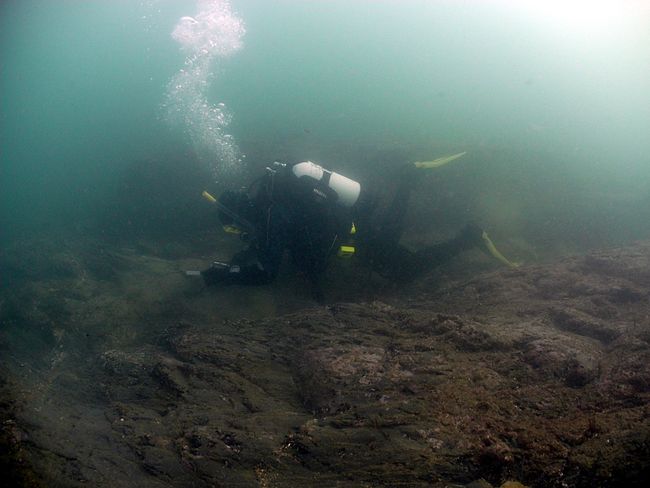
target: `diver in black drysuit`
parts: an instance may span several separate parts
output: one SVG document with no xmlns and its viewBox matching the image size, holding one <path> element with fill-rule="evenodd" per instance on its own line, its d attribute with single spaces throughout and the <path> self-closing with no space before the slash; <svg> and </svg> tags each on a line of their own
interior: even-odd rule
<svg viewBox="0 0 650 488">
<path fill-rule="evenodd" d="M 259 285 L 268 284 L 275 279 L 287 249 L 294 264 L 312 282 L 314 299 L 323 300 L 318 280 L 325 270 L 331 256 L 336 253 L 349 236 L 351 227 L 355 227 L 355 256 L 383 277 L 398 282 L 406 282 L 445 262 L 462 251 L 482 244 L 482 230 L 474 225 L 467 225 L 456 238 L 412 252 L 399 244 L 410 196 L 418 177 L 416 168 L 411 164 L 400 167 L 397 176 L 390 180 L 393 190 L 387 206 L 382 206 L 378 194 L 363 188 L 356 182 L 309 162 L 302 162 L 295 165 L 274 164 L 263 177 L 253 183 L 247 191 L 226 191 L 219 199 L 219 217 L 224 226 L 239 228 L 248 244 L 247 249 L 235 255 L 229 263 L 217 262 L 201 273 L 206 285 L 224 284 Z"/>
</svg>

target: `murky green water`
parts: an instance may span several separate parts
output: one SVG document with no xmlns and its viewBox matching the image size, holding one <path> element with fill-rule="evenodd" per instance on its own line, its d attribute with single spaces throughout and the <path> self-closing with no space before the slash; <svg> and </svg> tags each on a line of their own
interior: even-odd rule
<svg viewBox="0 0 650 488">
<path fill-rule="evenodd" d="M 0 447 L 0 469 L 16 486 L 205 486 L 390 485 L 415 480 L 414 486 L 443 486 L 486 478 L 496 486 L 510 478 L 533 486 L 623 484 L 635 486 L 647 477 L 647 317 L 647 242 L 619 250 L 607 248 L 650 238 L 650 4 L 645 0 L 231 0 L 4 0 L 0 5 Z M 462 152 L 466 155 L 439 169 L 424 172 L 411 196 L 402 244 L 416 251 L 453 236 L 470 221 L 486 229 L 507 257 L 527 265 L 512 271 L 475 249 L 407 285 L 384 280 L 352 259 L 334 260 L 323 282 L 326 307 L 316 305 L 309 281 L 285 263 L 272 287 L 208 287 L 188 270 L 204 269 L 214 259 L 227 260 L 244 246 L 240 240 L 221 231 L 214 209 L 200 194 L 245 185 L 274 160 L 312 160 L 362 183 L 378 182 L 403 162 L 423 161 Z"/>
<path fill-rule="evenodd" d="M 164 200 L 166 209 L 181 208 L 196 193 L 187 189 L 175 192 L 176 174 L 196 173 L 208 185 L 244 181 L 251 171 L 278 157 L 318 159 L 323 165 L 358 174 L 371 173 L 376 160 L 405 157 L 436 157 L 448 151 L 467 150 L 468 158 L 439 173 L 435 181 L 439 224 L 451 226 L 460 213 L 515 239 L 540 240 L 531 227 L 556 242 L 566 236 L 568 248 L 582 243 L 597 244 L 646 236 L 650 178 L 650 102 L 650 9 L 645 2 L 569 2 L 341 1 L 315 2 L 261 0 L 178 2 L 167 0 L 99 2 L 12 0 L 0 6 L 1 112 L 1 222 L 3 240 L 64 227 L 87 229 L 110 214 L 111 222 L 137 217 L 137 200 L 151 198 L 148 189 L 167 185 L 147 210 L 150 214 Z M 148 171 L 135 171 L 145 163 Z"/>
</svg>

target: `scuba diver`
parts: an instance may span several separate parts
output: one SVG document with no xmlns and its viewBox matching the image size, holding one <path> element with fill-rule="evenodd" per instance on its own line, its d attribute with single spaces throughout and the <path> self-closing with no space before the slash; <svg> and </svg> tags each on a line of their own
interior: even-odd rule
<svg viewBox="0 0 650 488">
<path fill-rule="evenodd" d="M 284 254 L 288 250 L 293 263 L 311 282 L 313 299 L 321 302 L 323 297 L 319 281 L 333 255 L 353 256 L 385 278 L 397 282 L 407 282 L 443 263 L 465 250 L 477 247 L 487 251 L 508 265 L 513 265 L 498 253 L 484 231 L 470 223 L 453 239 L 413 252 L 399 244 L 409 199 L 419 177 L 419 169 L 435 168 L 464 155 L 460 153 L 431 161 L 411 163 L 401 166 L 390 183 L 391 195 L 382 201 L 379 194 L 361 187 L 358 182 L 306 160 L 292 165 L 276 162 L 246 190 L 224 192 L 217 200 L 205 191 L 202 195 L 217 206 L 219 218 L 226 231 L 237 233 L 248 245 L 246 249 L 236 254 L 229 263 L 215 262 L 200 274 L 207 285 L 261 285 L 271 283 L 278 273 Z"/>
</svg>

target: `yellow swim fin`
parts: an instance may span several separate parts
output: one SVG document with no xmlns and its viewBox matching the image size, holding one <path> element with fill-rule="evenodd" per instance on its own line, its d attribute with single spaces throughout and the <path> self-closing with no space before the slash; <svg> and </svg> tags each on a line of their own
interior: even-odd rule
<svg viewBox="0 0 650 488">
<path fill-rule="evenodd" d="M 482 238 L 488 251 L 489 251 L 491 255 L 504 264 L 509 267 L 514 268 L 519 267 L 519 263 L 514 263 L 510 261 L 501 254 L 496 248 L 494 244 L 488 236 L 487 232 L 483 231 Z"/>
<path fill-rule="evenodd" d="M 202 196 L 208 201 L 212 203 L 216 203 L 217 202 L 216 198 L 211 195 L 211 194 L 204 190 L 202 193 Z"/>
<path fill-rule="evenodd" d="M 432 161 L 416 162 L 412 163 L 418 168 L 427 169 L 432 168 L 436 168 L 444 165 L 448 163 L 465 155 L 466 151 L 452 155 L 438 158 Z"/>
</svg>

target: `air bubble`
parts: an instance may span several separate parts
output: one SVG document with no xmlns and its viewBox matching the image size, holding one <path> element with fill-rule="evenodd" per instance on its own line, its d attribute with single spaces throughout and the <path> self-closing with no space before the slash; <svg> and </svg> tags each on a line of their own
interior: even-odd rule
<svg viewBox="0 0 650 488">
<path fill-rule="evenodd" d="M 172 37 L 178 42 L 186 53 L 184 65 L 169 83 L 165 104 L 168 119 L 184 127 L 199 157 L 209 163 L 215 178 L 225 171 L 232 171 L 241 160 L 241 154 L 233 136 L 224 132 L 233 118 L 223 101 L 214 106 L 207 101 L 207 92 L 209 81 L 213 79 L 213 65 L 224 60 L 240 49 L 245 29 L 242 20 L 231 12 L 229 3 L 224 0 L 198 0 L 198 12 L 194 17 L 186 16 L 180 18 L 172 33 Z"/>
</svg>

